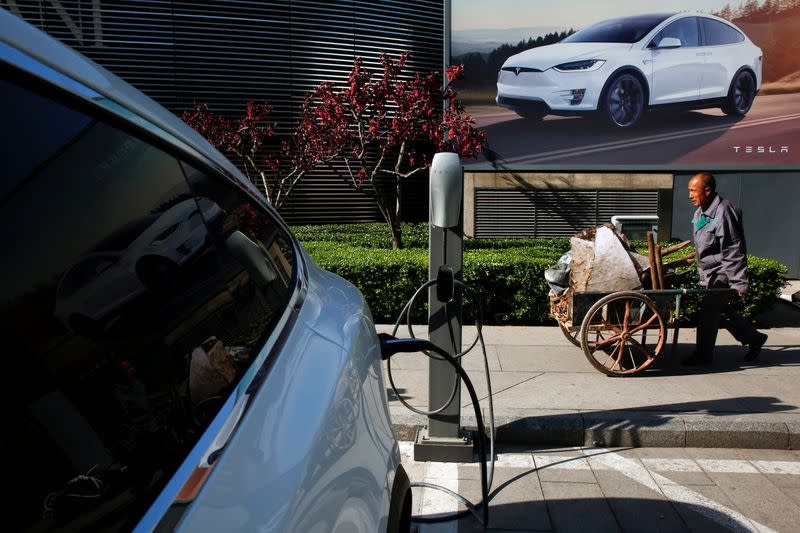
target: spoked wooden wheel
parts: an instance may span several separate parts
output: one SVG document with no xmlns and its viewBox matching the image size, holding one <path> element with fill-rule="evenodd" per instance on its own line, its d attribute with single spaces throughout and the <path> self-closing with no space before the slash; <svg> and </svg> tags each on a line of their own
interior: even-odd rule
<svg viewBox="0 0 800 533">
<path fill-rule="evenodd" d="M 559 322 L 559 326 L 562 332 L 569 342 L 578 347 L 581 347 L 580 338 L 580 329 L 573 331 L 566 327 L 563 323 Z"/>
<path fill-rule="evenodd" d="M 580 342 L 585 355 L 594 367 L 608 375 L 630 375 L 644 370 L 661 354 L 665 344 L 666 336 L 665 323 L 652 300 L 638 292 L 627 291 L 610 294 L 597 301 L 589 310 L 584 318 L 580 332 Z"/>
</svg>

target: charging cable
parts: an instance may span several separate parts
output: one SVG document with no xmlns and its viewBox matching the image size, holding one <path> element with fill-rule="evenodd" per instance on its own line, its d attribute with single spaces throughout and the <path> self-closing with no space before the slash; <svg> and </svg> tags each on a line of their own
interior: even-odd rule
<svg viewBox="0 0 800 533">
<path fill-rule="evenodd" d="M 458 351 L 452 327 L 449 323 L 454 355 L 426 340 L 416 338 L 411 321 L 411 310 L 418 297 L 431 287 L 436 284 L 438 299 L 446 304 L 452 300 L 457 288 L 463 293 L 473 293 L 472 289 L 462 282 L 453 278 L 452 270 L 448 267 L 442 267 L 438 276 L 419 287 L 400 313 L 396 322 L 391 336 L 385 335 L 380 336 L 383 357 L 387 362 L 387 372 L 390 385 L 400 403 L 415 413 L 427 416 L 438 414 L 445 410 L 453 401 L 458 390 L 458 379 L 462 380 L 469 394 L 475 413 L 479 444 L 482 501 L 475 505 L 464 497 L 445 487 L 425 482 L 413 482 L 411 486 L 442 491 L 464 504 L 468 510 L 432 518 L 412 517 L 412 521 L 418 523 L 434 523 L 459 519 L 471 512 L 483 527 L 488 527 L 488 512 L 489 492 L 493 483 L 495 464 L 494 440 L 495 432 L 494 414 L 490 374 L 487 354 L 482 332 L 482 320 L 480 310 L 475 302 L 476 298 L 465 298 L 469 303 L 474 314 L 477 333 L 475 338 L 465 350 Z M 432 359 L 443 360 L 451 364 L 455 370 L 454 382 L 448 400 L 441 406 L 428 411 L 416 408 L 404 400 L 395 385 L 391 367 L 391 356 L 401 352 L 422 352 Z M 492 462 L 488 462 L 485 446 L 486 438 L 486 430 L 481 413 L 480 405 L 472 383 L 458 361 L 480 342 L 483 358 L 487 385 L 490 429 L 489 434 L 489 456 Z M 395 336 L 405 315 L 410 339 L 398 339 Z"/>
</svg>

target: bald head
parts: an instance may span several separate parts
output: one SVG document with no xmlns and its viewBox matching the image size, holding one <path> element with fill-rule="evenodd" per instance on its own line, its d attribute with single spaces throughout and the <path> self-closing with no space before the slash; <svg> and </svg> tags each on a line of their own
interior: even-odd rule
<svg viewBox="0 0 800 533">
<path fill-rule="evenodd" d="M 697 179 L 703 188 L 709 188 L 713 192 L 715 192 L 716 184 L 715 178 L 711 173 L 707 172 L 701 172 L 697 174 L 691 179 Z"/>
<path fill-rule="evenodd" d="M 707 209 L 713 200 L 715 193 L 716 184 L 715 179 L 711 173 L 707 172 L 700 172 L 691 178 L 688 185 L 689 197 L 693 205 L 697 207 L 701 207 L 703 210 Z"/>
</svg>

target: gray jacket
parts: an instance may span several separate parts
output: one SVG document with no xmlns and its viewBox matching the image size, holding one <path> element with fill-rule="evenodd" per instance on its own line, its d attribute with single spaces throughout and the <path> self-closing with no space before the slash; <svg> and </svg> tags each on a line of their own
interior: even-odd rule
<svg viewBox="0 0 800 533">
<path fill-rule="evenodd" d="M 747 290 L 748 284 L 746 245 L 741 210 L 717 194 L 707 209 L 697 208 L 692 219 L 694 245 L 697 252 L 697 265 L 701 284 L 705 287 L 730 287 L 737 290 Z"/>
</svg>

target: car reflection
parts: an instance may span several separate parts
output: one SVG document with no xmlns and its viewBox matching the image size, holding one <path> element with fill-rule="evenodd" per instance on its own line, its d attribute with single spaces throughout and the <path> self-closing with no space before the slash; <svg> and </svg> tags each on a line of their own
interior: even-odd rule
<svg viewBox="0 0 800 533">
<path fill-rule="evenodd" d="M 162 212 L 151 214 L 128 223 L 114 231 L 69 269 L 62 278 L 56 293 L 55 315 L 63 323 L 78 334 L 100 333 L 118 318 L 127 304 L 149 291 L 160 292 L 167 291 L 174 286 L 179 268 L 198 255 L 206 242 L 207 231 L 202 218 L 210 221 L 219 217 L 223 212 L 216 203 L 204 198 L 187 198 L 169 207 Z"/>
</svg>

